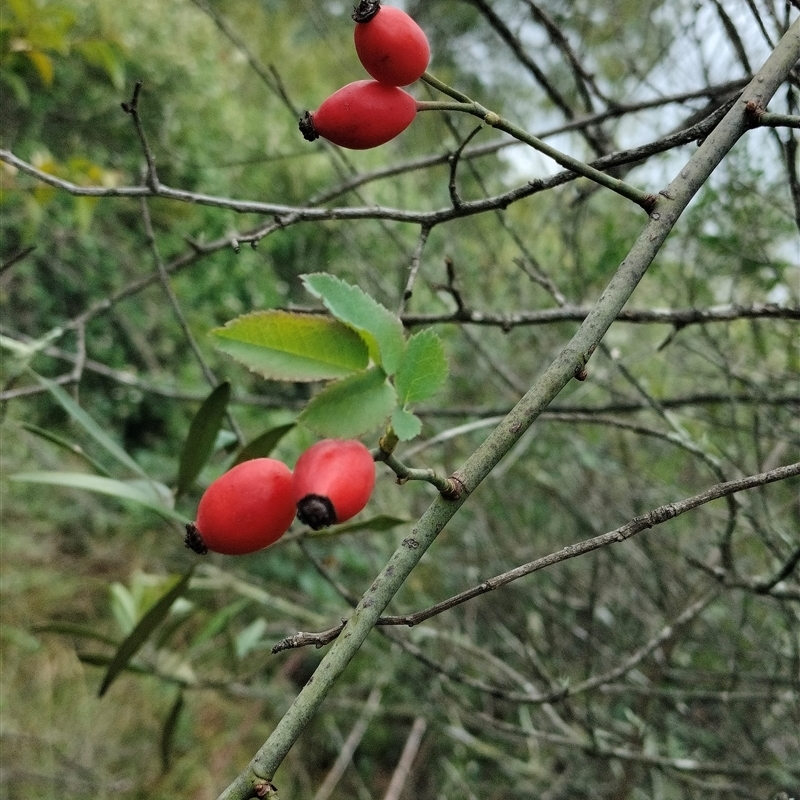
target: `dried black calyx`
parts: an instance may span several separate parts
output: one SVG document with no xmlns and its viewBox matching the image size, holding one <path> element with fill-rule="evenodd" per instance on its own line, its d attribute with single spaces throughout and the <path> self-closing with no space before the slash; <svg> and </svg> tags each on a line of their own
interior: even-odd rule
<svg viewBox="0 0 800 800">
<path fill-rule="evenodd" d="M 186 533 L 184 539 L 185 546 L 199 555 L 204 555 L 208 553 L 208 549 L 199 531 L 193 522 L 186 525 Z"/>
<path fill-rule="evenodd" d="M 299 128 L 304 138 L 308 141 L 315 141 L 319 136 L 314 125 L 312 116 L 310 112 L 306 111 L 299 121 Z"/>
<path fill-rule="evenodd" d="M 331 501 L 328 497 L 314 494 L 309 494 L 302 498 L 297 504 L 297 516 L 300 521 L 314 530 L 318 530 L 336 523 L 337 520 L 335 510 Z"/>
<path fill-rule="evenodd" d="M 352 15 L 351 14 L 353 20 L 358 23 L 365 23 L 372 19 L 377 14 L 380 9 L 380 0 L 361 0 L 358 6 L 355 6 Z"/>
</svg>

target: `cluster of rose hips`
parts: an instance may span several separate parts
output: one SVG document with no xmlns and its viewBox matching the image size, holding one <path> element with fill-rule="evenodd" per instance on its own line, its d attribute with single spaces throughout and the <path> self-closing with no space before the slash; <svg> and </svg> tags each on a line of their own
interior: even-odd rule
<svg viewBox="0 0 800 800">
<path fill-rule="evenodd" d="M 356 23 L 354 34 L 355 49 L 361 63 L 374 80 L 360 80 L 344 86 L 324 101 L 316 112 L 306 112 L 300 121 L 300 129 L 306 139 L 312 142 L 320 136 L 342 147 L 353 149 L 368 149 L 385 143 L 397 136 L 411 124 L 417 112 L 416 99 L 399 87 L 409 85 L 422 76 L 430 61 L 430 48 L 424 32 L 410 16 L 398 8 L 380 5 L 380 0 L 361 0 L 352 15 Z"/>
<path fill-rule="evenodd" d="M 293 472 L 281 461 L 271 458 L 257 458 L 239 463 L 210 484 L 200 500 L 195 522 L 187 526 L 186 546 L 202 555 L 209 550 L 231 556 L 251 553 L 271 545 L 286 533 L 297 514 L 301 522 L 315 530 L 350 519 L 366 506 L 375 484 L 375 463 L 369 450 L 357 440 L 326 439 L 316 443 L 300 456 Z"/>
</svg>

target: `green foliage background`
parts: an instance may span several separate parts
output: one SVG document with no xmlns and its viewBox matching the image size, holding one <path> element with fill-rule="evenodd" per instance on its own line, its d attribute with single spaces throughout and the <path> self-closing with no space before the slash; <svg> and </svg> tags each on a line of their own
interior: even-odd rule
<svg viewBox="0 0 800 800">
<path fill-rule="evenodd" d="M 717 583 L 708 573 L 728 536 L 738 576 L 770 576 L 800 547 L 796 483 L 786 482 L 739 497 L 735 515 L 721 500 L 630 541 L 538 573 L 414 628 L 373 634 L 275 778 L 283 797 L 314 797 L 375 686 L 381 704 L 333 797 L 383 797 L 414 718 L 424 716 L 429 729 L 403 797 L 697 798 L 768 795 L 798 786 L 800 623 L 797 595 L 779 598 L 730 587 L 623 681 L 553 707 L 512 702 L 504 693 L 573 684 L 618 665 Z M 298 630 L 325 630 L 350 608 L 319 568 L 358 598 L 434 495 L 432 486 L 414 480 L 399 488 L 384 467 L 369 511 L 410 521 L 393 529 L 302 539 L 299 528 L 273 549 L 234 561 L 212 557 L 173 612 L 102 699 L 96 694 L 114 648 L 176 577 L 197 561 L 183 546 L 180 530 L 148 512 L 98 495 L 8 481 L 10 474 L 34 470 L 86 471 L 86 460 L 30 433 L 31 424 L 65 436 L 120 478 L 120 470 L 45 392 L 12 396 L 30 382 L 19 359 L 4 356 L 2 424 L 2 798 L 215 797 L 265 739 L 321 657 L 312 647 L 272 656 L 270 647 Z M 356 154 L 308 144 L 296 132 L 297 115 L 362 73 L 353 53 L 348 4 L 236 0 L 212 3 L 267 71 L 261 78 L 198 1 L 1 0 L 2 146 L 40 169 L 80 185 L 134 185 L 142 179 L 143 157 L 130 117 L 119 108 L 142 79 L 141 116 L 164 185 L 210 195 L 299 206 L 356 175 L 424 156 L 452 152 L 474 128 L 474 118 L 426 113 L 389 146 Z M 799 460 L 797 323 L 789 319 L 742 320 L 697 326 L 615 324 L 589 366 L 589 380 L 566 387 L 551 415 L 544 415 L 470 499 L 396 597 L 390 613 L 415 612 L 505 570 L 612 528 L 658 505 L 697 493 L 720 480 Z M 51 378 L 70 371 L 84 335 L 87 358 L 74 396 L 154 479 L 173 486 L 188 425 L 210 388 L 157 280 L 79 325 L 80 316 L 157 269 L 138 199 L 81 199 L 36 182 L 2 164 L 2 262 L 35 248 L 0 274 L 2 334 L 27 343 L 57 332 L 28 365 Z M 530 276 L 538 263 L 572 305 L 594 302 L 641 229 L 642 217 L 627 201 L 579 181 L 509 206 L 432 229 L 409 311 L 445 314 L 461 302 L 489 314 L 554 307 L 553 296 Z M 391 310 L 398 308 L 419 233 L 413 225 L 371 220 L 292 225 L 249 247 L 189 259 L 170 282 L 212 372 L 233 385 L 232 412 L 245 441 L 294 419 L 313 394 L 306 385 L 263 381 L 213 349 L 208 332 L 243 312 L 312 303 L 299 276 L 323 270 L 353 283 Z M 782 162 L 791 133 L 756 131 L 738 146 L 688 210 L 632 300 L 635 308 L 679 308 L 772 302 L 797 309 L 800 252 L 793 200 Z M 543 6 L 609 96 L 626 103 L 649 84 L 666 94 L 684 89 L 694 68 L 718 84 L 745 72 L 730 45 L 713 55 L 703 45 L 721 30 L 713 13 L 690 2 L 549 2 Z M 559 351 L 577 323 L 541 326 L 436 326 L 451 364 L 447 384 L 422 410 L 422 437 L 399 455 L 413 465 L 451 474 Z M 433 74 L 535 132 L 560 124 L 567 116 L 507 51 L 476 2 L 406 3 L 432 40 Z M 202 245 L 270 221 L 256 215 L 157 199 L 148 202 L 157 250 L 166 264 Z M 444 158 L 434 167 L 404 172 L 333 195 L 323 205 L 435 209 L 449 206 L 449 166 Z M 461 198 L 479 200 L 540 176 L 553 165 L 506 146 L 463 163 L 458 173 Z M 564 58 L 516 2 L 494 2 L 576 115 L 588 110 Z M 704 106 L 704 99 L 610 120 L 595 132 L 621 148 L 657 139 Z M 762 765 L 766 771 L 688 773 L 600 752 L 610 748 L 704 763 Z M 625 177 L 639 187 L 661 187 L 691 154 L 691 145 L 633 168 Z M 190 518 L 203 488 L 231 462 L 234 435 L 226 437 L 178 509 Z M 721 4 L 735 17 L 755 68 L 767 53 L 741 2 Z M 282 437 L 274 453 L 291 465 L 314 436 L 299 426 Z M 586 137 L 562 133 L 556 144 L 588 160 L 598 154 Z M 777 2 L 769 24 L 795 13 Z M 457 283 L 448 290 L 446 258 L 453 263 Z M 723 703 L 717 691 L 741 692 Z M 472 143 L 494 141 L 486 129 Z"/>
</svg>

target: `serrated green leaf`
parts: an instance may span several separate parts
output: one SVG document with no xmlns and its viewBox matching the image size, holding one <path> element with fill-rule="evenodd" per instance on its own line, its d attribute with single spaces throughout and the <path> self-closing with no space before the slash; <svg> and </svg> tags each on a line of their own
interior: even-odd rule
<svg viewBox="0 0 800 800">
<path fill-rule="evenodd" d="M 397 407 L 392 414 L 391 421 L 392 427 L 398 438 L 402 441 L 408 441 L 414 438 L 420 434 L 422 424 L 420 419 L 413 413 L 403 408 Z"/>
<path fill-rule="evenodd" d="M 390 414 L 396 402 L 396 392 L 380 368 L 375 367 L 361 373 L 331 384 L 314 397 L 297 420 L 321 436 L 352 438 L 368 432 L 383 424 Z"/>
<path fill-rule="evenodd" d="M 41 472 L 21 473 L 11 476 L 11 480 L 50 485 L 56 485 L 99 493 L 138 503 L 156 512 L 165 518 L 185 524 L 191 521 L 164 503 L 164 492 L 169 493 L 168 487 L 148 481 L 139 481 L 127 482 L 109 478 L 81 473 Z"/>
<path fill-rule="evenodd" d="M 377 344 L 380 357 L 380 364 L 387 375 L 393 375 L 399 366 L 405 343 L 403 327 L 399 318 L 356 286 L 351 285 L 336 277 L 325 273 L 314 273 L 300 276 L 306 288 L 312 295 L 321 299 L 323 303 L 336 318 L 358 330 L 370 334 Z"/>
<path fill-rule="evenodd" d="M 191 421 L 188 433 L 181 453 L 175 492 L 175 496 L 180 498 L 192 485 L 211 455 L 225 416 L 231 392 L 230 382 L 223 382 L 216 387 L 203 402 Z"/>
<path fill-rule="evenodd" d="M 168 614 L 174 601 L 186 592 L 193 572 L 192 567 L 147 611 L 133 630 L 120 645 L 112 658 L 100 687 L 98 694 L 101 698 L 115 679 L 147 640 L 150 635 Z"/>
<path fill-rule="evenodd" d="M 365 368 L 369 358 L 368 347 L 358 333 L 340 321 L 312 315 L 270 310 L 241 316 L 212 331 L 216 348 L 231 356 L 254 372 L 268 379 L 297 382 L 328 380 L 345 377 Z"/>
<path fill-rule="evenodd" d="M 394 380 L 400 406 L 404 407 L 430 397 L 440 389 L 446 380 L 448 368 L 443 345 L 437 334 L 431 330 L 423 330 L 410 337 L 407 343 L 404 355 Z"/>
<path fill-rule="evenodd" d="M 256 458 L 268 457 L 283 436 L 295 427 L 296 423 L 292 422 L 283 425 L 277 426 L 265 432 L 247 444 L 240 450 L 231 466 Z"/>
<path fill-rule="evenodd" d="M 105 431 L 88 413 L 75 402 L 63 388 L 51 381 L 37 374 L 36 378 L 51 394 L 70 416 L 77 423 L 114 458 L 140 477 L 147 479 L 147 475 L 137 462 L 116 442 Z"/>
</svg>

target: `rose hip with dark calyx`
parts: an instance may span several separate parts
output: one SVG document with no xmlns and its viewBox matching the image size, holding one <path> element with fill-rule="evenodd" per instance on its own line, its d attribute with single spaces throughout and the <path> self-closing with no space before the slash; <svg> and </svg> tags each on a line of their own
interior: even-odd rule
<svg viewBox="0 0 800 800">
<path fill-rule="evenodd" d="M 313 141 L 320 136 L 337 145 L 351 149 L 368 149 L 384 144 L 397 136 L 410 125 L 416 114 L 416 102 L 413 97 L 398 87 L 385 85 L 373 80 L 361 80 L 346 85 L 325 100 L 316 112 L 307 112 L 300 120 L 300 129 L 307 141 Z"/>
<path fill-rule="evenodd" d="M 293 479 L 293 494 L 297 507 L 297 515 L 301 522 L 316 530 L 330 525 L 347 521 L 361 511 L 367 504 L 375 484 L 376 472 L 374 460 L 369 450 L 361 442 L 353 440 L 325 439 L 313 445 L 300 456 L 295 467 Z"/>
<path fill-rule="evenodd" d="M 251 553 L 273 544 L 290 528 L 295 515 L 295 507 L 292 498 L 292 472 L 283 462 L 270 458 L 258 458 L 239 463 L 210 484 L 200 500 L 195 523 L 187 526 L 186 546 L 201 554 L 209 551 L 231 555 Z"/>
<path fill-rule="evenodd" d="M 361 63 L 371 76 L 382 83 L 395 86 L 405 86 L 419 79 L 427 68 L 430 58 L 430 49 L 426 35 L 415 21 L 401 9 L 389 6 L 382 6 L 375 0 L 362 0 L 354 10 L 353 19 L 357 22 L 354 33 L 354 44 Z"/>
</svg>

